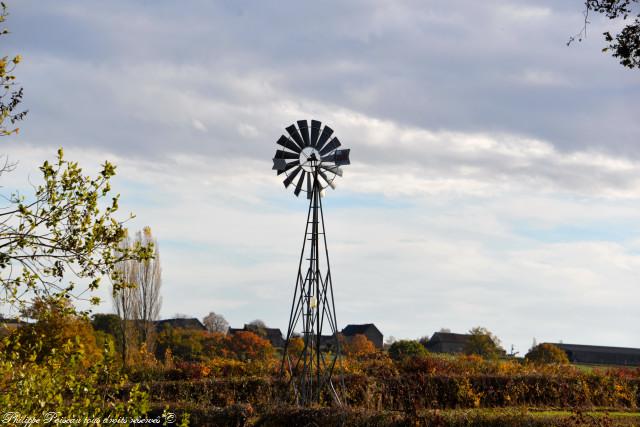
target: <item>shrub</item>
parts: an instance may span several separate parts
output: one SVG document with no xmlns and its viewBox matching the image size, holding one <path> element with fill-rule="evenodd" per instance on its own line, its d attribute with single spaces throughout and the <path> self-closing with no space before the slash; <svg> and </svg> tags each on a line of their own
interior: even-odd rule
<svg viewBox="0 0 640 427">
<path fill-rule="evenodd" d="M 474 354 L 490 359 L 494 359 L 506 354 L 505 350 L 501 347 L 499 339 L 488 330 L 482 327 L 474 327 L 469 332 L 470 337 L 465 345 L 465 353 L 469 355 Z"/>
<path fill-rule="evenodd" d="M 426 349 L 419 342 L 412 340 L 402 340 L 394 342 L 389 348 L 388 351 L 389 356 L 394 360 L 398 361 L 409 357 L 426 355 L 428 353 Z"/>
<path fill-rule="evenodd" d="M 376 352 L 376 347 L 365 335 L 361 334 L 356 334 L 347 341 L 344 346 L 344 350 L 346 354 L 356 356 L 362 356 Z"/>
<path fill-rule="evenodd" d="M 228 344 L 228 350 L 241 360 L 264 360 L 273 354 L 273 348 L 268 340 L 248 331 L 236 331 L 231 337 Z"/>
<path fill-rule="evenodd" d="M 553 363 L 560 364 L 568 364 L 569 360 L 565 352 L 555 345 L 547 343 L 543 343 L 535 346 L 525 355 L 525 359 L 530 362 L 542 364 L 549 364 Z"/>
<path fill-rule="evenodd" d="M 106 349 L 102 356 L 97 358 L 87 351 L 88 347 L 82 343 L 79 335 L 64 342 L 57 340 L 50 340 L 48 336 L 31 334 L 28 336 L 34 340 L 16 349 L 11 337 L 6 337 L 0 345 L 0 408 L 7 413 L 17 413 L 22 416 L 41 417 L 45 413 L 57 413 L 59 418 L 102 418 L 106 416 L 129 417 L 141 416 L 148 411 L 147 395 L 139 390 L 139 386 L 127 387 L 126 378 L 120 375 L 114 363 L 110 349 Z M 50 331 L 51 335 L 55 335 L 54 331 Z"/>
</svg>

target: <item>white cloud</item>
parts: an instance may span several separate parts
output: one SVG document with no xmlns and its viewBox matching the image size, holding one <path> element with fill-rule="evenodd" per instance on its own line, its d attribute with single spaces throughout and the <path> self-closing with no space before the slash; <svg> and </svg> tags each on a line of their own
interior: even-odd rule
<svg viewBox="0 0 640 427">
<path fill-rule="evenodd" d="M 571 81 L 564 76 L 556 72 L 545 70 L 526 70 L 516 77 L 516 80 L 528 85 L 545 87 L 546 86 L 552 87 L 557 86 L 567 86 L 571 85 Z"/>
<path fill-rule="evenodd" d="M 201 121 L 196 119 L 192 119 L 192 126 L 197 130 L 203 132 L 207 132 L 207 128 L 206 127 Z"/>
</svg>

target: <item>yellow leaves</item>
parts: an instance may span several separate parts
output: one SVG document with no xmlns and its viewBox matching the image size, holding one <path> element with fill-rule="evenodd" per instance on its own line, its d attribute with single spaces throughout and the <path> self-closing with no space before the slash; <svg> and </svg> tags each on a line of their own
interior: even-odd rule
<svg viewBox="0 0 640 427">
<path fill-rule="evenodd" d="M 21 62 L 22 58 L 22 56 L 21 55 L 17 55 L 13 58 L 12 62 L 17 65 L 18 64 Z"/>
</svg>

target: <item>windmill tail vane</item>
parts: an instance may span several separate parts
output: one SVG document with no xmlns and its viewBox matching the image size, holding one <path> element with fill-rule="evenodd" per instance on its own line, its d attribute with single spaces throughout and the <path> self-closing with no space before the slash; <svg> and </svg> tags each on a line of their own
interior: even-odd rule
<svg viewBox="0 0 640 427">
<path fill-rule="evenodd" d="M 286 128 L 287 135 L 282 135 L 276 142 L 279 146 L 273 159 L 273 169 L 280 175 L 285 175 L 283 182 L 286 189 L 293 185 L 295 196 L 304 191 L 309 202 L 305 231 L 291 307 L 280 374 L 288 377 L 295 403 L 306 406 L 320 403 L 330 398 L 338 405 L 343 404 L 339 392 L 334 383 L 333 372 L 340 359 L 340 347 L 332 281 L 321 196 L 327 187 L 335 188 L 335 178 L 343 175 L 342 166 L 349 165 L 350 149 L 340 149 L 342 145 L 331 128 L 315 120 L 311 120 L 311 127 L 306 120 L 300 120 Z M 299 336 L 303 343 L 302 349 L 294 349 L 291 341 Z"/>
</svg>

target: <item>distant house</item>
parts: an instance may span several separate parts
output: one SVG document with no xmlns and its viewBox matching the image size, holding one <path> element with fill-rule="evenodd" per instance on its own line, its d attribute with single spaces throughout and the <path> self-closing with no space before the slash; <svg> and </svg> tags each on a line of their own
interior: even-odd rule
<svg viewBox="0 0 640 427">
<path fill-rule="evenodd" d="M 172 319 L 166 319 L 155 321 L 156 330 L 159 331 L 163 330 L 165 328 L 170 327 L 176 329 L 187 329 L 202 330 L 206 330 L 206 328 L 199 319 L 195 318 L 174 318 Z"/>
<path fill-rule="evenodd" d="M 379 349 L 383 348 L 383 334 L 379 330 L 374 324 L 350 324 L 343 329 L 341 333 L 347 340 L 351 338 L 356 335 L 361 334 L 365 336 L 373 343 L 375 347 Z"/>
<path fill-rule="evenodd" d="M 471 335 L 466 334 L 461 334 L 446 332 L 435 332 L 431 338 L 425 346 L 428 351 L 436 353 L 464 353 L 466 345 Z"/>
<path fill-rule="evenodd" d="M 551 343 L 566 352 L 569 359 L 572 363 L 629 366 L 640 366 L 640 349 L 636 348 L 613 347 L 584 345 L 557 343 Z"/>
<path fill-rule="evenodd" d="M 229 328 L 228 334 L 233 334 L 240 331 L 246 331 L 255 333 L 262 336 L 270 341 L 271 345 L 275 348 L 284 348 L 284 343 L 285 341 L 279 328 L 262 328 L 252 325 L 245 324 L 243 328 Z"/>
</svg>

